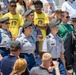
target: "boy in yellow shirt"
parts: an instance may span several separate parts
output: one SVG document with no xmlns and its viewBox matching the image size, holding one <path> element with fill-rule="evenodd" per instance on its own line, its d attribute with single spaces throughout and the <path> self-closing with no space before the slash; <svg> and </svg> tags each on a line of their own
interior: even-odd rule
<svg viewBox="0 0 76 75">
<path fill-rule="evenodd" d="M 49 20 L 48 15 L 46 14 L 42 11 L 43 5 L 44 4 L 40 1 L 35 1 L 34 4 L 36 12 L 35 10 L 34 15 L 34 25 L 37 25 L 40 29 L 42 31 L 43 39 L 39 41 L 39 50 L 41 53 L 42 49 L 42 45 L 43 41 L 46 36 L 46 30 L 48 26 Z"/>
<path fill-rule="evenodd" d="M 9 23 L 10 21 L 9 29 L 12 34 L 12 39 L 15 40 L 17 38 L 18 34 L 18 33 L 20 26 L 22 26 L 24 23 L 23 19 L 21 15 L 16 13 L 16 2 L 14 1 L 10 1 L 9 6 L 9 10 L 11 11 L 7 13 L 2 17 L 9 17 Z"/>
<path fill-rule="evenodd" d="M 47 26 L 49 22 L 49 20 L 48 15 L 43 12 L 42 13 L 43 3 L 40 1 L 35 1 L 34 4 L 36 12 L 34 12 L 34 24 L 38 26 L 42 32 L 43 36 L 43 40 L 46 36 L 46 32 Z"/>
</svg>

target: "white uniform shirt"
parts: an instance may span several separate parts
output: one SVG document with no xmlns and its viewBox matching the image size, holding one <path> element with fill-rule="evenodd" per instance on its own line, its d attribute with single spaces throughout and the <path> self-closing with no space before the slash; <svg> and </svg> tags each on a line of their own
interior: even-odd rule
<svg viewBox="0 0 76 75">
<path fill-rule="evenodd" d="M 18 41 L 21 43 L 21 53 L 34 53 L 35 48 L 36 50 L 35 42 L 32 36 L 30 36 L 27 38 L 22 32 L 21 36 L 16 39 Z"/>
<path fill-rule="evenodd" d="M 1 38 L 2 38 L 0 43 L 0 47 L 3 47 L 10 48 L 10 44 L 12 40 L 12 38 L 11 33 L 7 30 L 0 29 L 1 34 Z"/>
<path fill-rule="evenodd" d="M 63 45 L 62 41 L 60 37 L 58 35 L 54 37 L 51 33 L 44 39 L 42 50 L 42 51 L 51 53 L 53 58 L 60 58 L 60 53 L 65 51 Z"/>
<path fill-rule="evenodd" d="M 61 8 L 63 12 L 64 11 L 66 11 L 70 14 L 69 15 L 71 18 L 76 17 L 76 2 L 73 1 L 72 3 L 69 1 L 67 1 L 63 3 Z"/>
</svg>

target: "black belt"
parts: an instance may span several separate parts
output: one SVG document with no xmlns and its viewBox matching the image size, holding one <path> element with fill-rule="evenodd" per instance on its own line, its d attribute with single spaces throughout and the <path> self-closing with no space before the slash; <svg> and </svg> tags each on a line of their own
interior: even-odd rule
<svg viewBox="0 0 76 75">
<path fill-rule="evenodd" d="M 0 49 L 9 50 L 10 50 L 10 48 L 2 47 L 0 47 Z"/>
<path fill-rule="evenodd" d="M 60 58 L 54 58 L 51 60 L 56 61 L 60 60 Z"/>
<path fill-rule="evenodd" d="M 21 58 L 25 58 L 24 54 L 25 55 L 31 55 L 33 53 L 20 53 L 19 57 Z"/>
<path fill-rule="evenodd" d="M 29 55 L 34 53 L 27 52 L 29 53 L 20 53 L 23 54 L 28 54 Z"/>
</svg>

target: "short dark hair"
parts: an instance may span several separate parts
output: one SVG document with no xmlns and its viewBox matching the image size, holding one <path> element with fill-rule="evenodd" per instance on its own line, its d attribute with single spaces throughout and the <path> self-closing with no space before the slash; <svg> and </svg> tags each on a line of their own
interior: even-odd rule
<svg viewBox="0 0 76 75">
<path fill-rule="evenodd" d="M 61 10 L 56 10 L 55 13 L 58 14 L 62 14 L 63 11 Z"/>
<path fill-rule="evenodd" d="M 16 5 L 16 1 L 15 0 L 11 0 L 9 3 L 10 6 L 11 3 L 15 3 Z"/>
<path fill-rule="evenodd" d="M 64 14 L 70 14 L 66 11 L 62 11 L 62 15 L 64 18 Z"/>
<path fill-rule="evenodd" d="M 38 0 L 34 2 L 34 5 L 39 4 L 43 7 L 43 3 L 39 0 Z"/>
</svg>

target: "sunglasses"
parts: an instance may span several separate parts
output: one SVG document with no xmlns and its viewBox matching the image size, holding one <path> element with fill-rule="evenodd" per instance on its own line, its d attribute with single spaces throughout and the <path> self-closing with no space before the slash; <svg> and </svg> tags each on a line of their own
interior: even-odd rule
<svg viewBox="0 0 76 75">
<path fill-rule="evenodd" d="M 11 24 L 8 22 L 3 22 L 6 24 Z"/>
<path fill-rule="evenodd" d="M 12 7 L 16 7 L 16 5 L 9 5 Z"/>
<path fill-rule="evenodd" d="M 70 16 L 66 16 L 67 19 L 71 17 Z"/>
</svg>

